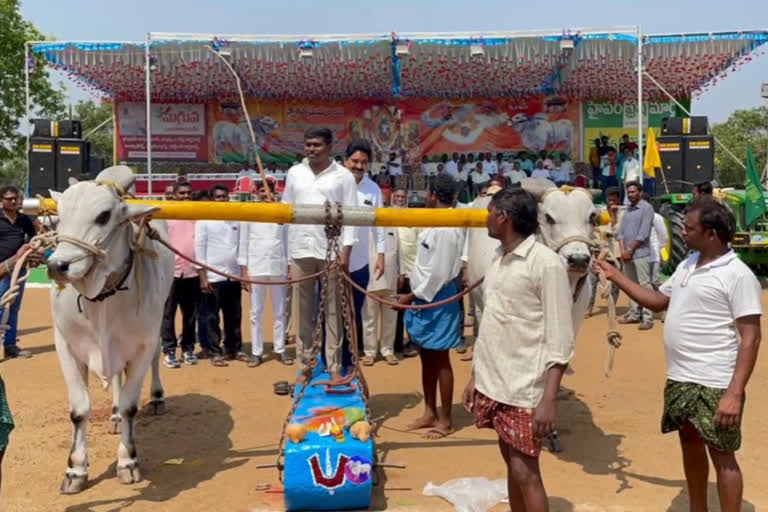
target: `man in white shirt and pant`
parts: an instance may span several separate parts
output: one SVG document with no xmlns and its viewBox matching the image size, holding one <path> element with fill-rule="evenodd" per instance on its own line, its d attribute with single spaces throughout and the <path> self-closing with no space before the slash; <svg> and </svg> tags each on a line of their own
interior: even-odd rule
<svg viewBox="0 0 768 512">
<path fill-rule="evenodd" d="M 715 470 L 721 511 L 730 512 L 742 511 L 743 478 L 735 453 L 742 446 L 741 426 L 745 402 L 745 390 L 756 363 L 761 336 L 761 286 L 756 277 L 729 246 L 735 231 L 735 218 L 723 205 L 711 200 L 701 200 L 693 204 L 686 213 L 684 237 L 691 253 L 657 291 L 638 285 L 604 262 L 596 262 L 596 268 L 638 303 L 656 312 L 667 310 L 664 334 L 667 368 L 662 419 L 662 434 L 677 431 L 683 454 L 683 461 L 691 511 L 707 511 L 710 459 Z"/>
<path fill-rule="evenodd" d="M 200 268 L 199 273 L 204 305 L 201 309 L 205 316 L 208 340 L 213 359 L 214 366 L 227 366 L 223 358 L 247 361 L 248 357 L 242 350 L 241 317 L 242 295 L 240 282 Z M 195 225 L 195 256 L 197 260 L 219 271 L 235 276 L 240 274 L 237 258 L 239 250 L 239 222 L 231 221 L 198 221 Z M 229 190 L 225 185 L 217 184 L 212 189 L 213 201 L 229 202 Z M 221 348 L 222 331 L 219 322 L 219 313 L 223 315 L 224 335 L 224 355 Z"/>
<path fill-rule="evenodd" d="M 370 276 L 368 261 L 370 238 L 372 234 L 377 256 L 375 261 L 374 274 L 374 280 L 379 279 L 384 272 L 386 244 L 384 229 L 380 227 L 362 226 L 358 228 L 357 242 L 351 249 L 349 264 L 350 276 L 353 281 L 364 289 L 368 287 Z M 358 206 L 364 208 L 383 208 L 383 201 L 381 191 L 378 185 L 368 178 L 366 174 L 370 162 L 372 151 L 369 143 L 364 140 L 354 140 L 347 146 L 345 166 L 354 177 L 356 183 Z M 356 330 L 358 347 L 358 353 L 363 351 L 362 309 L 365 298 L 365 294 L 353 288 L 352 292 L 355 311 Z M 352 364 L 350 359 L 343 364 Z"/>
<path fill-rule="evenodd" d="M 357 207 L 357 189 L 355 181 L 350 172 L 331 158 L 333 135 L 329 128 L 310 128 L 304 133 L 306 159 L 288 170 L 282 202 L 295 205 L 340 203 L 345 207 Z M 325 269 L 327 242 L 323 225 L 294 225 L 288 229 L 289 253 L 292 277 L 296 279 Z M 342 313 L 340 307 L 336 274 L 331 274 L 328 279 L 325 331 L 326 335 L 325 352 L 326 365 L 333 380 L 338 380 L 341 373 Z M 297 351 L 300 355 L 300 371 L 307 365 L 313 343 L 313 319 L 316 302 L 315 279 L 299 283 L 297 291 L 298 306 L 297 311 Z M 356 242 L 356 227 L 346 225 L 342 230 L 340 244 L 343 248 L 339 257 L 339 265 L 348 272 L 350 249 Z M 299 382 L 304 380 L 301 374 Z"/>
<path fill-rule="evenodd" d="M 389 365 L 398 365 L 398 360 L 394 353 L 394 346 L 397 323 L 397 311 L 368 297 L 365 301 L 363 315 L 364 356 L 362 362 L 366 367 L 374 364 L 377 352 L 379 325 L 381 330 L 381 337 L 380 352 L 382 356 Z M 382 228 L 385 234 L 384 273 L 377 279 L 372 279 L 368 286 L 368 292 L 390 302 L 396 301 L 395 293 L 397 289 L 399 270 L 398 266 L 399 250 L 398 228 L 394 227 Z M 371 237 L 369 253 L 371 265 L 375 265 L 380 255 L 374 249 L 374 242 Z"/>
<path fill-rule="evenodd" d="M 283 281 L 287 279 L 287 257 L 286 226 L 282 224 L 247 222 L 241 222 L 240 229 L 238 262 L 242 277 L 267 281 Z M 286 365 L 293 365 L 293 360 L 285 351 L 285 325 L 286 285 L 277 285 L 247 284 L 246 289 L 250 291 L 250 315 L 252 346 L 252 354 L 248 364 L 249 368 L 261 365 L 264 350 L 263 329 L 263 317 L 266 294 L 270 293 L 272 312 L 273 349 L 280 362 Z M 275 179 L 268 176 L 267 183 L 273 193 Z M 261 202 L 267 198 L 263 187 L 258 191 Z"/>
</svg>

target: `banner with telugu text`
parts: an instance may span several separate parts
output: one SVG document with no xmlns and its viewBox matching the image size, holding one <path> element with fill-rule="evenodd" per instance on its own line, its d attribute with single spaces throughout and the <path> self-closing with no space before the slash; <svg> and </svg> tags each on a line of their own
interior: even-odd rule
<svg viewBox="0 0 768 512">
<path fill-rule="evenodd" d="M 393 102 L 380 102 L 372 100 L 358 100 L 343 102 L 248 101 L 247 105 L 261 155 L 264 160 L 288 164 L 303 150 L 303 133 L 311 126 L 330 128 L 334 134 L 334 154 L 342 154 L 351 137 L 361 137 L 370 140 L 377 154 L 375 159 L 384 159 L 391 152 L 405 151 L 407 160 L 417 161 L 424 155 L 434 156 L 446 153 L 529 151 L 562 151 L 572 155 L 579 149 L 579 107 L 560 97 L 540 97 L 531 99 L 469 99 L 465 100 L 409 99 Z M 211 161 L 218 163 L 244 163 L 253 152 L 249 133 L 239 104 L 215 103 L 207 104 L 208 134 L 210 139 Z"/>
<path fill-rule="evenodd" d="M 201 104 L 151 104 L 152 152 L 152 159 L 176 161 L 208 161 L 208 150 L 207 129 L 205 115 L 205 105 Z M 116 121 L 115 139 L 118 161 L 138 161 L 146 159 L 147 153 L 146 120 L 146 107 L 144 103 L 120 103 L 115 107 Z"/>
<path fill-rule="evenodd" d="M 585 159 L 587 158 L 595 139 L 605 136 L 609 138 L 609 143 L 618 149 L 623 134 L 628 134 L 631 141 L 637 141 L 637 130 L 638 122 L 637 103 L 585 102 L 583 106 L 583 147 Z M 675 104 L 671 102 L 643 103 L 643 118 L 642 123 L 645 140 L 649 124 L 657 136 L 660 134 L 662 119 L 675 116 Z"/>
</svg>

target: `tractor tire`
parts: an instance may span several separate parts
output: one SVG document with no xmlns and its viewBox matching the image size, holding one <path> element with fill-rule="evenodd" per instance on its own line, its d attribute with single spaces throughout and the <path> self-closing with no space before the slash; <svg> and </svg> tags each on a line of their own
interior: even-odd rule
<svg viewBox="0 0 768 512">
<path fill-rule="evenodd" d="M 666 203 L 661 206 L 659 213 L 665 220 L 669 241 L 667 246 L 669 256 L 666 262 L 662 262 L 661 271 L 667 275 L 671 275 L 676 269 L 680 262 L 684 260 L 688 253 L 688 249 L 683 237 L 684 215 L 682 210 L 669 203 Z"/>
</svg>

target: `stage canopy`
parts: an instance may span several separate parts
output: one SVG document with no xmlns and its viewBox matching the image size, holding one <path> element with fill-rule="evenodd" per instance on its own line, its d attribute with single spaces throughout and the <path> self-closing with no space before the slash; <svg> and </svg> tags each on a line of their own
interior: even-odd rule
<svg viewBox="0 0 768 512">
<path fill-rule="evenodd" d="M 637 52 L 641 47 L 643 68 L 677 98 L 696 97 L 748 61 L 768 39 L 768 30 L 687 34 L 638 35 L 637 27 L 615 27 L 607 29 L 465 33 L 423 33 L 304 36 L 193 34 L 150 34 L 151 100 L 157 103 L 201 103 L 215 99 L 224 101 L 238 99 L 235 80 L 211 48 L 226 56 L 240 77 L 247 97 L 270 99 L 333 100 L 365 98 L 380 99 L 427 97 L 439 98 L 518 97 L 558 94 L 575 101 L 637 101 Z M 47 42 L 31 44 L 31 51 L 44 56 L 47 62 L 87 89 L 118 101 L 145 101 L 146 42 Z M 642 93 L 646 101 L 666 99 L 665 95 L 645 78 Z"/>
</svg>

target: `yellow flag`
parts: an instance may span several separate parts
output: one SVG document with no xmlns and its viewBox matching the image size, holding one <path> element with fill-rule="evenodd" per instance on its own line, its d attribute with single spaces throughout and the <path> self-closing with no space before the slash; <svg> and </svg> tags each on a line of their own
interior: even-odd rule
<svg viewBox="0 0 768 512">
<path fill-rule="evenodd" d="M 647 131 L 647 142 L 643 165 L 643 171 L 647 176 L 655 178 L 655 168 L 660 168 L 662 165 L 659 151 L 654 131 L 650 127 Z"/>
</svg>

